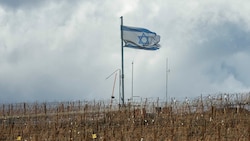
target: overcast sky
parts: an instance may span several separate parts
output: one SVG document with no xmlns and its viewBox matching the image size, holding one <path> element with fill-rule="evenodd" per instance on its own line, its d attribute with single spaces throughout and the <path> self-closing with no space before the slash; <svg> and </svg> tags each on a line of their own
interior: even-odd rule
<svg viewBox="0 0 250 141">
<path fill-rule="evenodd" d="M 106 80 L 104 79 L 121 66 L 120 15 L 124 19 L 123 24 L 128 26 L 143 27 L 155 32 L 161 36 L 161 48 L 156 51 L 149 51 L 126 48 L 124 49 L 125 99 L 131 98 L 132 62 L 134 60 L 134 85 L 133 94 L 144 98 L 158 97 L 165 100 L 166 92 L 166 58 L 168 58 L 170 72 L 168 76 L 168 97 L 175 97 L 179 98 L 221 93 L 235 93 L 248 92 L 250 88 L 250 17 L 249 0 L 236 1 L 232 0 L 205 0 L 201 1 L 193 0 L 176 1 L 172 0 L 116 0 L 21 0 L 0 0 L 0 102 L 51 101 L 109 99 L 112 91 L 115 75 Z M 114 96 L 118 100 L 118 81 L 117 79 Z"/>
</svg>

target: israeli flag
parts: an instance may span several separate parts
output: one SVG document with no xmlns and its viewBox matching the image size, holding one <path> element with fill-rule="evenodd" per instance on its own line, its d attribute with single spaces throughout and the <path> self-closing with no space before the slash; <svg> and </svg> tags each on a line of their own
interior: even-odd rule
<svg viewBox="0 0 250 141">
<path fill-rule="evenodd" d="M 160 45 L 158 44 L 160 41 L 160 36 L 158 35 L 154 32 L 149 31 L 148 29 L 136 27 L 122 26 L 121 28 L 123 35 L 123 41 L 125 42 L 125 46 L 123 47 L 127 47 L 139 49 L 152 50 L 156 50 L 160 48 Z"/>
</svg>

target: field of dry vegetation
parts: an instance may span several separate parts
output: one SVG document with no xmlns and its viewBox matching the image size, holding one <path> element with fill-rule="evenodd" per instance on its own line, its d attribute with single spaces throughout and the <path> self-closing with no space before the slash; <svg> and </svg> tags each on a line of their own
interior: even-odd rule
<svg viewBox="0 0 250 141">
<path fill-rule="evenodd" d="M 0 107 L 0 141 L 12 141 L 16 140 L 27 141 L 115 141 L 192 141 L 196 140 L 201 141 L 250 141 L 250 93 L 242 94 L 221 94 L 209 96 L 202 96 L 192 99 L 186 99 L 182 101 L 178 101 L 173 99 L 167 103 L 162 102 L 158 99 L 152 99 L 146 98 L 139 101 L 127 102 L 124 106 L 114 101 L 111 106 L 110 102 L 100 101 L 82 101 L 60 102 L 1 104 Z"/>
</svg>

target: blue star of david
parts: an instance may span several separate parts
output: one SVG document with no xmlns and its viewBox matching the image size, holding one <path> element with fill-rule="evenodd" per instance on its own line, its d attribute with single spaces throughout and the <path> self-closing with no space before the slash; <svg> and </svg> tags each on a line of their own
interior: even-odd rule
<svg viewBox="0 0 250 141">
<path fill-rule="evenodd" d="M 149 45 L 148 36 L 146 36 L 143 32 L 142 36 L 138 36 L 139 40 L 139 44 L 143 44 L 141 45 L 145 46 Z"/>
</svg>

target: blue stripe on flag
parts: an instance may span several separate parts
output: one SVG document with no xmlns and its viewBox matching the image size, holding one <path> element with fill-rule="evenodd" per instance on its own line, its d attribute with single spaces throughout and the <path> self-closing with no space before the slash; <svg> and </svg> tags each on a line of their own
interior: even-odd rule
<svg viewBox="0 0 250 141">
<path fill-rule="evenodd" d="M 134 27 L 122 26 L 122 30 L 125 31 L 139 32 L 149 33 L 157 35 L 156 34 L 155 32 L 152 32 L 147 29 L 138 27 Z"/>
<path fill-rule="evenodd" d="M 123 47 L 126 47 L 138 49 L 151 50 L 158 50 L 159 48 L 159 46 L 150 46 L 150 48 L 137 46 L 138 45 L 128 44 L 130 43 L 127 44 Z"/>
</svg>

